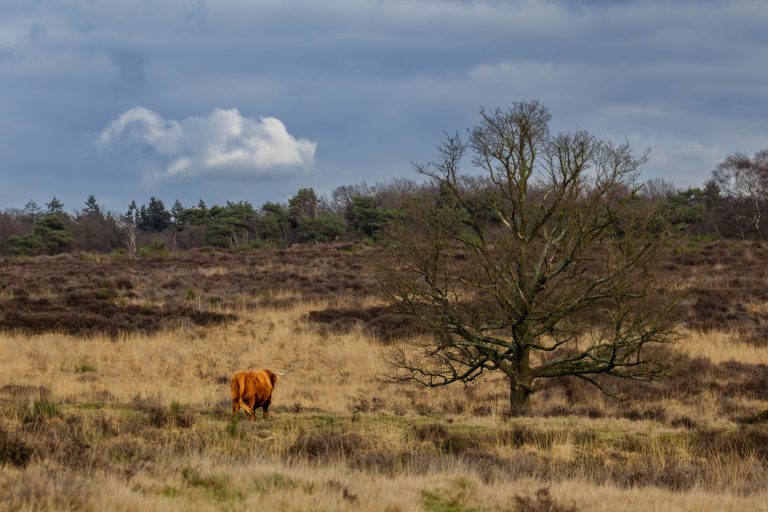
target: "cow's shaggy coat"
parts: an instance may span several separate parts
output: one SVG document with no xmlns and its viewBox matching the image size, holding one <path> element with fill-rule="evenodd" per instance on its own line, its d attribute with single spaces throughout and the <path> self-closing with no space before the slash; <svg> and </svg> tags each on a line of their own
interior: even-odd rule
<svg viewBox="0 0 768 512">
<path fill-rule="evenodd" d="M 236 372 L 232 377 L 230 383 L 233 416 L 237 415 L 240 408 L 246 411 L 252 421 L 255 417 L 255 409 L 261 407 L 263 410 L 263 417 L 268 418 L 269 414 L 268 410 L 275 384 L 278 379 L 278 375 L 267 369 L 262 370 L 240 371 Z"/>
</svg>

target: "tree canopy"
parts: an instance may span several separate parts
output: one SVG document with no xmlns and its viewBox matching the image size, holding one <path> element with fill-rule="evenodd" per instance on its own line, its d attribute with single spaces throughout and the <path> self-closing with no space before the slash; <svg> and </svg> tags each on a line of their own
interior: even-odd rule
<svg viewBox="0 0 768 512">
<path fill-rule="evenodd" d="M 667 372 L 665 345 L 674 340 L 674 298 L 659 296 L 659 284 L 652 269 L 669 230 L 654 203 L 639 197 L 638 173 L 647 156 L 634 153 L 628 144 L 612 144 L 583 131 L 550 135 L 548 110 L 536 101 L 515 103 L 509 110 L 481 111 L 482 121 L 470 131 L 468 142 L 453 134 L 439 147 L 439 160 L 415 168 L 432 181 L 439 194 L 412 201 L 407 220 L 392 231 L 389 248 L 391 261 L 381 279 L 387 296 L 401 312 L 414 316 L 432 335 L 407 341 L 393 350 L 391 361 L 397 380 L 413 380 L 429 386 L 471 381 L 487 372 L 501 372 L 509 380 L 511 408 L 523 409 L 538 379 L 573 376 L 600 386 L 601 375 L 653 380 Z M 472 166 L 469 174 L 460 170 L 468 152 Z"/>
</svg>

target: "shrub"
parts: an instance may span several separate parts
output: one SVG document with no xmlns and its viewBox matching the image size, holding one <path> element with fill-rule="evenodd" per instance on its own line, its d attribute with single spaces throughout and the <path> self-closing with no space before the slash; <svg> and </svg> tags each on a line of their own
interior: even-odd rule
<svg viewBox="0 0 768 512">
<path fill-rule="evenodd" d="M 446 497 L 435 491 L 423 492 L 423 503 L 424 507 L 427 512 L 470 512 L 454 499 Z"/>
<path fill-rule="evenodd" d="M 760 412 L 738 419 L 738 423 L 749 424 L 763 424 L 768 423 L 768 409 L 767 409 Z"/>
<path fill-rule="evenodd" d="M 302 456 L 312 460 L 315 459 L 342 459 L 346 456 L 350 455 L 367 446 L 367 441 L 357 433 L 344 431 L 339 431 L 335 432 L 311 432 L 300 435 L 289 450 L 289 453 L 296 456 Z"/>
<path fill-rule="evenodd" d="M 577 512 L 576 504 L 565 505 L 556 501 L 550 494 L 548 488 L 539 488 L 533 497 L 517 495 L 514 498 L 517 512 Z"/>
<path fill-rule="evenodd" d="M 445 426 L 436 422 L 416 427 L 414 433 L 417 440 L 422 441 L 427 441 L 439 445 L 443 443 L 448 437 L 448 432 Z"/>
<path fill-rule="evenodd" d="M 686 429 L 691 430 L 699 428 L 699 426 L 697 422 L 691 418 L 687 416 L 683 416 L 674 419 L 670 422 L 673 427 Z"/>
<path fill-rule="evenodd" d="M 184 410 L 180 403 L 173 401 L 169 407 L 162 406 L 157 399 L 147 399 L 136 396 L 133 401 L 136 408 L 143 412 L 147 413 L 147 420 L 150 425 L 157 428 L 167 427 L 188 428 L 194 424 L 194 416 Z"/>
<path fill-rule="evenodd" d="M 148 244 L 142 246 L 137 250 L 136 254 L 141 257 L 160 257 L 169 255 L 170 253 L 164 241 L 157 239 L 159 240 L 154 240 Z"/>
<path fill-rule="evenodd" d="M 61 416 L 60 406 L 49 399 L 50 398 L 42 397 L 41 398 L 34 400 L 26 411 L 22 418 L 22 423 L 30 423 L 34 424 L 46 422 L 48 419 Z"/>
<path fill-rule="evenodd" d="M 220 501 L 237 500 L 242 499 L 243 495 L 237 490 L 231 488 L 227 479 L 219 475 L 209 476 L 204 476 L 195 468 L 187 467 L 182 470 L 181 475 L 184 482 L 191 487 L 200 488 L 207 491 L 216 499 Z"/>
<path fill-rule="evenodd" d="M 29 461 L 33 454 L 33 450 L 22 441 L 15 436 L 1 428 L 0 431 L 0 465 L 11 464 L 18 467 L 24 467 Z"/>
<path fill-rule="evenodd" d="M 88 358 L 83 358 L 76 364 L 75 369 L 75 373 L 83 373 L 96 372 L 97 370 L 95 364 L 91 362 Z"/>
</svg>

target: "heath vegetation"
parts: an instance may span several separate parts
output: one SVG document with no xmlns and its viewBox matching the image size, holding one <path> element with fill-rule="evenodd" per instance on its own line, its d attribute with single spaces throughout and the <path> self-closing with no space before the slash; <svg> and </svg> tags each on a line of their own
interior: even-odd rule
<svg viewBox="0 0 768 512">
<path fill-rule="evenodd" d="M 768 244 L 763 240 L 768 210 L 768 153 L 728 156 L 704 187 L 681 191 L 659 180 L 639 185 L 636 173 L 645 156 L 582 133 L 550 136 L 547 111 L 538 102 L 522 102 L 507 111 L 486 112 L 467 142 L 449 135 L 436 163 L 416 167 L 429 181 L 339 187 L 329 199 L 303 188 L 286 203 L 175 206 L 169 211 L 157 197 L 122 214 L 104 211 L 92 195 L 83 209 L 68 215 L 59 200 L 0 213 L 0 368 L 0 510 L 330 510 L 536 512 L 667 510 L 768 510 Z M 268 421 L 232 417 L 228 380 L 237 369 L 289 370 L 276 384 Z M 467 148 L 486 176 L 462 176 L 458 167 Z"/>
<path fill-rule="evenodd" d="M 217 509 L 260 504 L 270 509 L 369 510 L 641 510 L 760 509 L 766 503 L 768 474 L 768 350 L 760 334 L 766 311 L 760 296 L 767 248 L 761 242 L 687 242 L 664 255 L 662 272 L 693 294 L 681 307 L 681 340 L 672 350 L 680 372 L 660 382 L 616 381 L 614 398 L 571 376 L 542 381 L 525 416 L 509 416 L 508 386 L 502 376 L 489 374 L 463 386 L 432 389 L 391 381 L 386 359 L 399 339 L 424 335 L 409 320 L 376 299 L 374 273 L 379 251 L 362 246 L 335 245 L 246 252 L 198 251 L 153 258 L 78 256 L 3 260 L 0 413 L 0 484 L 3 509 Z M 227 382 L 234 369 L 268 367 L 291 370 L 277 385 L 270 421 L 231 420 Z M 122 310 L 130 306 L 151 311 L 152 325 Z M 46 313 L 45 323 L 10 323 L 8 318 L 31 318 Z M 720 290 L 723 300 L 717 304 L 708 290 Z M 700 311 L 716 304 L 719 316 Z M 110 329 L 110 318 L 128 320 Z M 75 323 L 80 314 L 94 323 Z"/>
</svg>

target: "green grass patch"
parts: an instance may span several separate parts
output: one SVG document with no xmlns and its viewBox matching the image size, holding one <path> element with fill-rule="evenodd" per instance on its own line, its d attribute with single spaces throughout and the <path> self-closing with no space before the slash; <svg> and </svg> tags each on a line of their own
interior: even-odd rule
<svg viewBox="0 0 768 512">
<path fill-rule="evenodd" d="M 74 371 L 77 373 L 88 373 L 97 371 L 96 365 L 87 358 L 82 358 L 75 366 Z"/>
<path fill-rule="evenodd" d="M 227 424 L 226 429 L 227 434 L 231 437 L 236 437 L 238 434 L 238 428 L 239 420 L 236 416 L 235 418 L 229 420 Z"/>
<path fill-rule="evenodd" d="M 171 486 L 167 486 L 162 490 L 162 495 L 168 498 L 177 498 L 181 496 L 182 496 L 183 492 L 179 489 L 175 487 Z"/>
<path fill-rule="evenodd" d="M 424 508 L 427 512 L 472 512 L 478 510 L 473 508 L 468 508 L 463 505 L 453 498 L 451 498 L 441 495 L 439 491 L 424 491 L 422 501 Z"/>
<path fill-rule="evenodd" d="M 224 476 L 220 475 L 204 476 L 196 468 L 190 467 L 185 467 L 181 473 L 182 479 L 188 486 L 200 489 L 211 498 L 217 501 L 231 501 L 243 499 L 243 494 L 238 490 L 233 488 Z"/>
<path fill-rule="evenodd" d="M 257 478 L 253 482 L 253 487 L 259 494 L 264 495 L 276 490 L 301 490 L 309 495 L 315 491 L 315 483 L 303 481 L 291 478 L 277 472 L 263 475 Z"/>
<path fill-rule="evenodd" d="M 41 398 L 33 401 L 25 412 L 22 419 L 22 423 L 34 423 L 43 422 L 50 418 L 58 417 L 62 415 L 60 406 L 47 398 Z"/>
<path fill-rule="evenodd" d="M 98 410 L 103 409 L 108 407 L 108 404 L 100 402 L 86 402 L 82 403 L 76 404 L 76 408 L 82 410 Z"/>
</svg>

